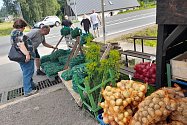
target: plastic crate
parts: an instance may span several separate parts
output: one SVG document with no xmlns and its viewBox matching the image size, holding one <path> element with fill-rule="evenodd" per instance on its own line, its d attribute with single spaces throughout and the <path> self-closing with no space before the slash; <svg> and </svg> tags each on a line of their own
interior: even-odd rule
<svg viewBox="0 0 187 125">
<path fill-rule="evenodd" d="M 107 125 L 109 124 L 105 124 L 103 120 L 102 114 L 99 114 L 97 117 L 97 119 L 100 124 L 101 125 Z"/>
</svg>

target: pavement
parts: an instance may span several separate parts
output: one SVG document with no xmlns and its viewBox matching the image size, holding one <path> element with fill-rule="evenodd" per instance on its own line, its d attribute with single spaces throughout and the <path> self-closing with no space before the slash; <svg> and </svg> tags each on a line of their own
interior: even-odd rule
<svg viewBox="0 0 187 125">
<path fill-rule="evenodd" d="M 97 121 L 91 117 L 89 113 L 86 112 L 79 107 L 75 103 L 70 94 L 66 89 L 63 84 L 59 84 L 52 87 L 45 89 L 42 90 L 38 93 L 29 97 L 21 97 L 18 99 L 14 100 L 14 101 L 0 106 L 0 125 L 98 125 Z"/>
</svg>

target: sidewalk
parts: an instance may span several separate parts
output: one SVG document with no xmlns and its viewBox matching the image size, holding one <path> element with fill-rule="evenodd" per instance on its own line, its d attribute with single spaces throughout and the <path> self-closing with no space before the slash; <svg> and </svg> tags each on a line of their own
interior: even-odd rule
<svg viewBox="0 0 187 125">
<path fill-rule="evenodd" d="M 88 113 L 78 107 L 76 103 L 74 101 L 70 94 L 66 89 L 63 84 L 60 84 L 49 88 L 41 90 L 39 93 L 29 97 L 21 97 L 13 102 L 8 104 L 2 105 L 0 107 L 0 117 L 1 125 L 98 125 L 97 121 L 92 118 Z"/>
</svg>

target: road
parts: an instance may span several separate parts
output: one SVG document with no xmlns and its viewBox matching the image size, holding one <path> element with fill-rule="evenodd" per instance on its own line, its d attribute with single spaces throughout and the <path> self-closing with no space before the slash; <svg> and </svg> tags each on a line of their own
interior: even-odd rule
<svg viewBox="0 0 187 125">
<path fill-rule="evenodd" d="M 115 35 L 120 33 L 124 33 L 133 29 L 143 27 L 147 25 L 154 24 L 156 20 L 156 9 L 150 9 L 148 10 L 138 11 L 126 14 L 122 14 L 111 17 L 107 17 L 106 20 L 106 35 L 108 36 Z M 6 36 L 4 37 L 0 37 L 0 93 L 2 93 L 5 91 L 9 90 L 22 86 L 22 76 L 19 65 L 18 64 L 14 62 L 10 62 L 7 57 L 7 54 L 9 50 L 10 46 L 9 38 L 10 37 Z M 55 28 L 51 28 L 51 30 L 50 34 L 46 36 L 46 41 L 50 44 L 54 45 L 55 46 L 61 36 L 59 30 L 60 32 L 61 27 L 53 27 Z M 48 48 L 46 48 L 41 45 L 40 47 L 39 45 L 39 53 L 42 55 L 50 54 L 52 50 Z M 61 44 L 60 43 L 59 48 L 66 48 L 66 44 L 64 40 L 63 40 Z M 79 23 L 78 23 L 74 25 L 80 27 Z M 101 31 L 102 33 L 102 27 L 100 27 Z"/>
</svg>

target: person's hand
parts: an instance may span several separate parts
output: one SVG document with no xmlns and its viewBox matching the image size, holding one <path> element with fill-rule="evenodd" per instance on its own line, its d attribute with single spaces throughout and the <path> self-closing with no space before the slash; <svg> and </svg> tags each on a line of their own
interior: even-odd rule
<svg viewBox="0 0 187 125">
<path fill-rule="evenodd" d="M 26 62 L 30 61 L 31 57 L 29 53 L 28 55 L 27 53 L 25 61 Z"/>
</svg>

